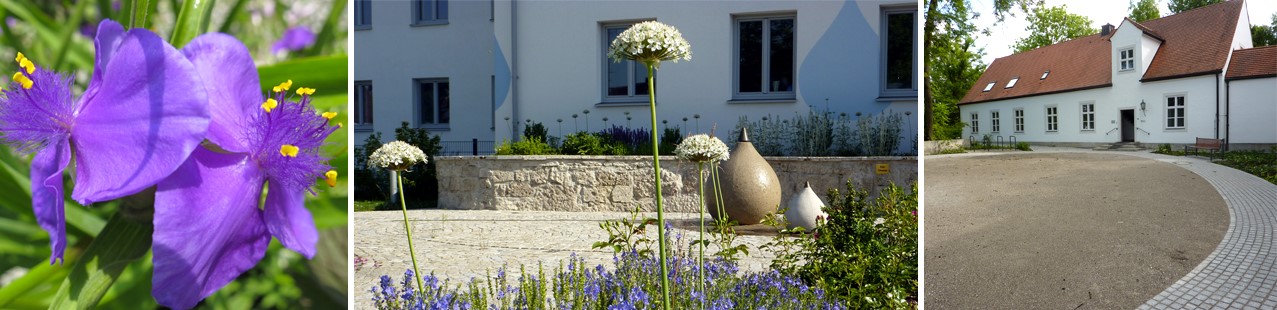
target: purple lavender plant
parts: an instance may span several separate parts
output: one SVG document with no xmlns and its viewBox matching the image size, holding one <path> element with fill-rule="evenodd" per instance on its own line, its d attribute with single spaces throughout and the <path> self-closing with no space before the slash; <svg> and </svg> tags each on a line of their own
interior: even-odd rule
<svg viewBox="0 0 1277 310">
<path fill-rule="evenodd" d="M 86 90 L 78 100 L 72 99 L 71 78 L 36 65 L 34 61 L 19 53 L 16 58 L 21 70 L 13 76 L 8 88 L 0 92 L 0 141 L 24 153 L 35 153 L 30 172 L 33 208 L 40 226 L 50 233 L 51 263 L 62 261 L 66 245 L 63 173 L 74 157 L 76 185 L 70 197 L 84 205 L 120 198 L 153 186 L 178 168 L 204 138 L 210 122 L 207 96 L 190 61 L 160 37 L 145 29 L 124 30 L 120 24 L 107 19 L 99 24 L 94 43 L 96 47 L 94 72 Z"/>
<path fill-rule="evenodd" d="M 314 44 L 316 40 L 316 34 L 309 29 L 303 26 L 295 26 L 285 31 L 279 40 L 274 43 L 271 50 L 273 54 L 277 54 L 284 51 L 300 51 Z"/>
<path fill-rule="evenodd" d="M 268 99 L 260 93 L 257 71 L 246 47 L 236 39 L 224 34 L 206 34 L 192 40 L 182 51 L 191 62 L 209 94 L 213 115 L 207 140 L 217 145 L 198 148 L 173 174 L 159 184 L 155 199 L 153 246 L 155 270 L 152 293 L 161 305 L 174 308 L 189 308 L 254 266 L 264 255 L 272 236 L 279 239 L 283 246 L 310 258 L 314 255 L 318 234 L 310 213 L 303 204 L 304 195 L 318 179 L 335 180 L 336 174 L 318 152 L 324 139 L 340 127 L 327 125 L 335 113 L 318 114 L 310 105 L 313 89 L 298 87 L 295 96 L 289 93 L 291 81 L 276 86 Z M 258 205 L 263 192 L 266 196 L 264 204 Z"/>
</svg>

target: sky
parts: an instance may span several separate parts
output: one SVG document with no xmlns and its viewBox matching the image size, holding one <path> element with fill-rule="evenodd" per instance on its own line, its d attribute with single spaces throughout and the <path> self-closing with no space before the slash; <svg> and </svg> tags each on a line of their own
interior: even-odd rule
<svg viewBox="0 0 1277 310">
<path fill-rule="evenodd" d="M 990 36 L 976 35 L 976 47 L 984 47 L 985 54 L 982 59 L 985 64 L 990 64 L 996 58 L 1007 56 L 1013 53 L 1012 45 L 1018 40 L 1028 35 L 1028 24 L 1023 13 L 1014 8 L 1015 16 L 1009 16 L 1001 23 L 994 26 L 993 0 L 972 0 L 972 9 L 981 16 L 974 21 L 977 28 L 990 30 Z M 1085 16 L 1092 21 L 1091 27 L 1097 29 L 1107 23 L 1118 26 L 1128 13 L 1129 2 L 1121 0 L 1045 0 L 1045 5 L 1050 6 L 1067 5 L 1067 10 L 1071 13 Z M 1272 14 L 1277 11 L 1277 0 L 1246 0 L 1247 13 L 1253 24 L 1270 24 Z M 1155 0 L 1158 4 L 1159 12 L 1163 17 L 1169 15 L 1168 0 Z"/>
</svg>

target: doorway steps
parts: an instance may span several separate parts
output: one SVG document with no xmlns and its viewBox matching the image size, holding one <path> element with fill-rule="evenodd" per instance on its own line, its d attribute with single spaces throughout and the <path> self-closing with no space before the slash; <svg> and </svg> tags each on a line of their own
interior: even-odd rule
<svg viewBox="0 0 1277 310">
<path fill-rule="evenodd" d="M 1094 150 L 1099 151 L 1142 151 L 1147 149 L 1139 142 L 1118 142 L 1117 143 L 1107 144 L 1098 146 L 1092 149 Z"/>
</svg>

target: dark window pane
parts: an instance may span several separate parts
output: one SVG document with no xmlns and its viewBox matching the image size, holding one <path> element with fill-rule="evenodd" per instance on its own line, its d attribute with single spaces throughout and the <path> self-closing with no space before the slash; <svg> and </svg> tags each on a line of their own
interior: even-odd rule
<svg viewBox="0 0 1277 310">
<path fill-rule="evenodd" d="M 634 73 L 634 95 L 648 95 L 647 72 L 646 66 L 636 61 L 626 61 L 632 66 Z"/>
<path fill-rule="evenodd" d="M 437 0 L 438 6 L 438 11 L 436 19 L 441 20 L 446 20 L 448 17 L 448 0 Z"/>
<path fill-rule="evenodd" d="M 433 13 L 433 2 L 426 0 L 419 0 L 415 2 L 417 3 L 418 14 L 417 21 L 423 21 L 432 19 Z"/>
<path fill-rule="evenodd" d="M 607 63 L 607 96 L 625 96 L 629 95 L 628 86 L 629 82 L 628 77 L 629 71 L 632 61 L 626 61 L 616 62 L 606 56 L 607 52 L 605 51 L 604 59 Z M 610 43 L 626 28 L 607 28 L 607 43 L 610 47 Z"/>
<path fill-rule="evenodd" d="M 739 24 L 739 43 L 738 86 L 739 91 L 743 93 L 748 92 L 761 92 L 762 70 L 762 49 L 763 21 L 746 21 Z"/>
<path fill-rule="evenodd" d="M 426 82 L 419 82 L 419 106 L 421 110 L 420 121 L 424 124 L 431 124 L 435 123 L 433 102 L 435 97 L 434 88 L 434 84 Z"/>
<path fill-rule="evenodd" d="M 783 20 L 770 20 L 770 63 L 769 92 L 784 92 L 793 91 L 792 86 L 793 77 L 794 51 L 793 37 L 794 21 L 790 19 Z"/>
<path fill-rule="evenodd" d="M 438 86 L 438 98 L 439 124 L 448 124 L 450 120 L 450 99 L 449 82 L 441 82 L 437 84 Z"/>
<path fill-rule="evenodd" d="M 914 56 L 913 51 L 915 47 L 914 28 L 914 13 L 900 13 L 896 14 L 888 14 L 887 45 L 887 56 L 886 89 L 913 89 L 913 84 Z"/>
</svg>

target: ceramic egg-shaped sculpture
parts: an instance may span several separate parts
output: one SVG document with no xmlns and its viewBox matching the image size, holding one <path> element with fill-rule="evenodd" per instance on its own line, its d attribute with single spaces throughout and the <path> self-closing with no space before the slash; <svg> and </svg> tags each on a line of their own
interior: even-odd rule
<svg viewBox="0 0 1277 310">
<path fill-rule="evenodd" d="M 781 201 L 781 189 L 776 173 L 757 151 L 749 140 L 746 129 L 742 128 L 737 145 L 731 152 L 729 159 L 721 165 L 720 179 L 724 211 L 729 219 L 736 221 L 740 225 L 758 224 L 768 213 L 775 213 Z M 718 206 L 712 194 L 707 194 L 707 210 L 715 219 L 719 218 Z"/>
<path fill-rule="evenodd" d="M 808 182 L 804 189 L 797 193 L 794 197 L 790 199 L 786 206 L 785 218 L 788 223 L 787 228 L 802 227 L 808 231 L 814 229 L 817 225 L 817 216 L 827 218 L 827 214 L 821 209 L 824 205 L 823 201 L 819 197 L 811 188 Z"/>
</svg>

